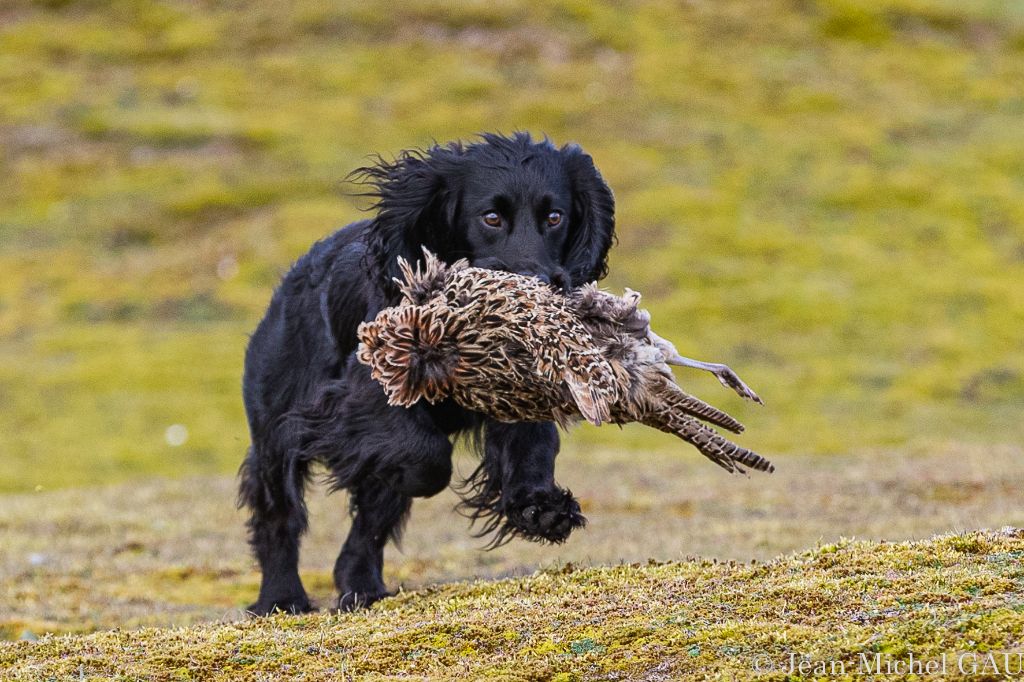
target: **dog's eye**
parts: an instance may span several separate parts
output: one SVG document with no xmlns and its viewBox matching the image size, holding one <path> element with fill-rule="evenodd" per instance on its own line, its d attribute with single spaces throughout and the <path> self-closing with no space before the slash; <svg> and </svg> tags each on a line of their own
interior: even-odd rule
<svg viewBox="0 0 1024 682">
<path fill-rule="evenodd" d="M 547 224 L 551 227 L 555 227 L 561 224 L 563 218 L 563 214 L 559 211 L 553 211 L 547 215 Z"/>
<path fill-rule="evenodd" d="M 501 216 L 497 213 L 492 211 L 492 212 L 485 213 L 482 217 L 485 224 L 491 227 L 501 227 L 502 223 Z"/>
</svg>

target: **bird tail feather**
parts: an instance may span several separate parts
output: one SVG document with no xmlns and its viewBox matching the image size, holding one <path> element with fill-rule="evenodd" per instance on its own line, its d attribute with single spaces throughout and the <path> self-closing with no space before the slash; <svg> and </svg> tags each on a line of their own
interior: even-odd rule
<svg viewBox="0 0 1024 682">
<path fill-rule="evenodd" d="M 731 473 L 745 473 L 744 467 L 770 473 L 774 471 L 773 463 L 756 453 L 731 442 L 706 425 L 691 417 L 678 411 L 660 411 L 653 420 L 644 420 L 648 425 L 673 434 L 693 445 L 708 458 Z"/>
<path fill-rule="evenodd" d="M 724 411 L 696 397 L 685 392 L 676 383 L 666 382 L 666 388 L 669 395 L 665 401 L 668 409 L 680 411 L 737 434 L 742 433 L 745 427 L 742 423 Z"/>
</svg>

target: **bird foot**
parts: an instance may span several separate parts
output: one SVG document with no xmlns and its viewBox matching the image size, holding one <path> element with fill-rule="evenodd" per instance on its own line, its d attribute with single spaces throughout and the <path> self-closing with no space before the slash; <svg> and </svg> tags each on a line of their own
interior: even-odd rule
<svg viewBox="0 0 1024 682">
<path fill-rule="evenodd" d="M 715 363 L 709 363 L 709 369 L 724 386 L 732 389 L 743 398 L 751 400 L 759 404 L 764 405 L 764 401 L 744 382 L 740 379 L 736 372 L 726 365 Z"/>
<path fill-rule="evenodd" d="M 649 330 L 648 335 L 652 342 L 665 353 L 665 362 L 670 365 L 683 366 L 698 369 L 712 373 L 725 387 L 730 388 L 742 397 L 763 405 L 763 401 L 750 387 L 746 385 L 732 369 L 725 364 L 705 362 L 682 356 L 677 352 L 672 344 L 653 333 Z"/>
</svg>

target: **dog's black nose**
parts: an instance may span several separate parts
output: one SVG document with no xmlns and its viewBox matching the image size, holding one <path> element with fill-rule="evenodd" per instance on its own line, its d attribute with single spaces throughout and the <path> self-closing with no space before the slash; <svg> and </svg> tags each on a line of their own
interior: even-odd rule
<svg viewBox="0 0 1024 682">
<path fill-rule="evenodd" d="M 568 285 L 568 278 L 565 272 L 560 268 L 552 272 L 542 271 L 537 271 L 533 269 L 526 268 L 516 270 L 517 274 L 532 276 L 547 284 L 563 290 L 567 289 Z"/>
</svg>

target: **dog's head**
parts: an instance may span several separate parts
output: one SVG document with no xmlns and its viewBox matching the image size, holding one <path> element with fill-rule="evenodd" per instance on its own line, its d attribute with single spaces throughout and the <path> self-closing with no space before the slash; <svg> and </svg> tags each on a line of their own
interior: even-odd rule
<svg viewBox="0 0 1024 682">
<path fill-rule="evenodd" d="M 398 255 L 415 262 L 423 244 L 449 262 L 465 257 L 475 266 L 534 275 L 564 289 L 599 279 L 607 273 L 607 254 L 614 237 L 614 198 L 590 157 L 574 144 L 557 148 L 546 139 L 537 142 L 524 132 L 508 137 L 489 133 L 473 144 L 454 143 L 401 153 L 394 162 L 380 161 L 377 165 L 356 171 L 372 186 L 378 212 L 369 232 L 369 254 L 372 273 L 388 296 L 393 297 Z"/>
</svg>

